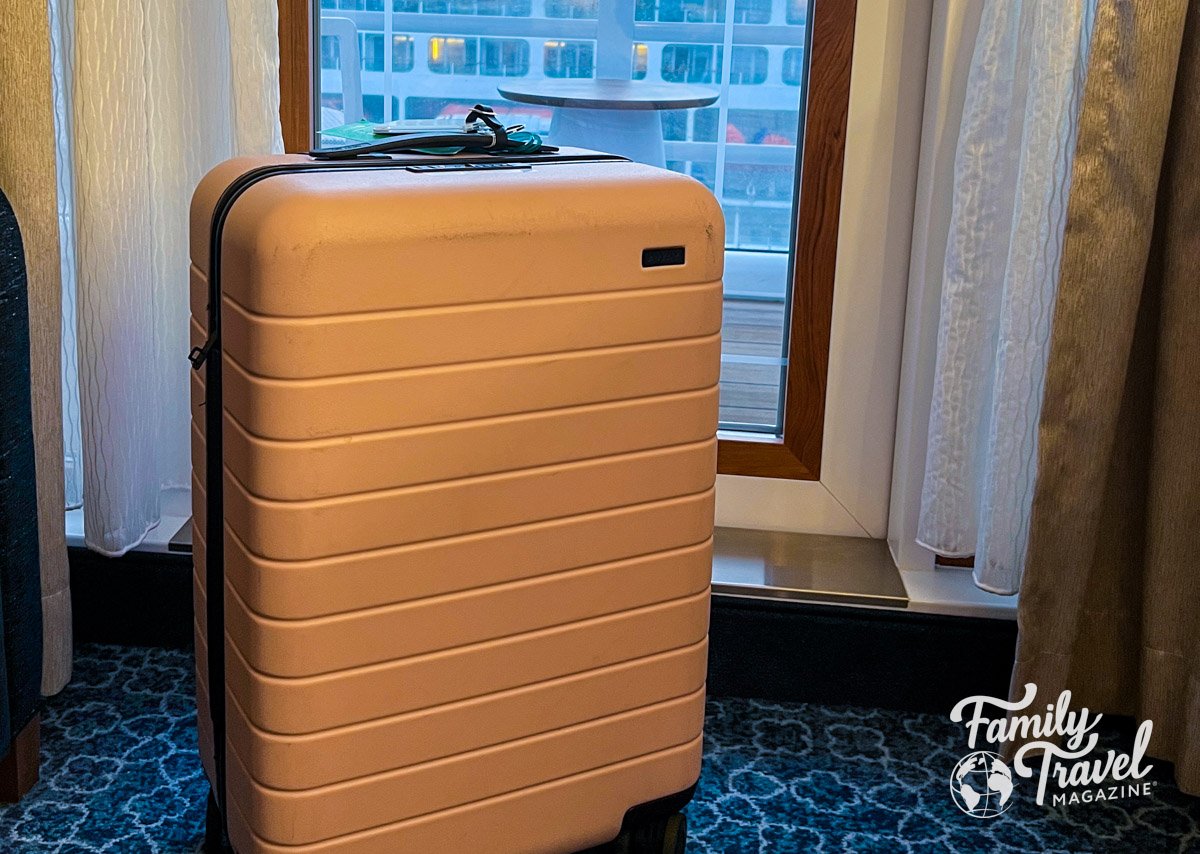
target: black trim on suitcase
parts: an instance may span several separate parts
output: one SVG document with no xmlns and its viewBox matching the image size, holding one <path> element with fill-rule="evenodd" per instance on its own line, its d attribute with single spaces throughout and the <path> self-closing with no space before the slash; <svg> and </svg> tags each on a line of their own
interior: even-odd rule
<svg viewBox="0 0 1200 854">
<path fill-rule="evenodd" d="M 658 799 L 634 806 L 625 812 L 619 834 L 614 840 L 578 853 L 579 854 L 633 854 L 637 847 L 628 843 L 635 841 L 630 839 L 641 828 L 652 828 L 656 825 L 664 825 L 671 817 L 681 813 L 692 799 L 699 781 L 684 790 Z M 662 847 L 657 845 L 658 839 L 636 840 L 642 842 L 644 847 L 654 850 L 654 854 L 660 854 Z M 627 844 L 622 848 L 622 837 L 626 838 Z"/>
<path fill-rule="evenodd" d="M 486 155 L 482 157 L 447 157 L 370 155 L 354 160 L 294 162 L 265 166 L 243 173 L 226 188 L 214 206 L 209 239 L 207 325 L 205 342 L 187 355 L 194 370 L 205 369 L 206 523 L 205 537 L 206 549 L 205 574 L 208 691 L 216 778 L 207 815 L 209 844 L 220 838 L 226 846 L 227 833 L 225 740 L 226 736 L 225 705 L 223 479 L 223 410 L 221 340 L 221 266 L 223 229 L 234 203 L 253 185 L 274 176 L 311 171 L 398 169 L 418 171 L 412 167 L 428 166 L 472 169 L 472 163 L 529 165 L 621 161 L 628 158 L 603 154 L 557 154 L 545 155 Z M 623 830 L 635 822 L 670 814 L 682 809 L 691 798 L 695 785 L 684 791 L 631 809 L 625 815 Z M 214 819 L 220 820 L 219 834 L 211 825 Z"/>
</svg>

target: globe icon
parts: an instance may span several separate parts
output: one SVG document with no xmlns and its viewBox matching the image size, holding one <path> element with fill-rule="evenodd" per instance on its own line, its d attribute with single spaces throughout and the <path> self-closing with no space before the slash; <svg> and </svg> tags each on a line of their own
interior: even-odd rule
<svg viewBox="0 0 1200 854">
<path fill-rule="evenodd" d="M 952 773 L 950 783 L 951 793 L 957 806 L 966 814 L 979 818 L 992 818 L 1004 813 L 1011 805 L 1014 785 L 1011 771 L 998 754 L 987 751 L 976 751 L 965 756 L 957 763 Z"/>
</svg>

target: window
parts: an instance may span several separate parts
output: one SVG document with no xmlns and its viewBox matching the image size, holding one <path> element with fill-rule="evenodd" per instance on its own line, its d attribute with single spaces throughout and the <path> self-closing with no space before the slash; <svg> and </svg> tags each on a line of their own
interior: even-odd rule
<svg viewBox="0 0 1200 854">
<path fill-rule="evenodd" d="M 359 36 L 360 66 L 363 71 L 374 72 L 381 72 L 385 70 L 385 61 L 383 53 L 384 33 L 362 32 Z M 402 72 L 412 71 L 414 63 L 413 39 L 406 35 L 394 35 L 392 49 L 392 70 Z M 330 36 L 323 36 L 320 41 L 320 68 L 330 70 L 341 70 L 341 47 L 338 39 Z"/>
<path fill-rule="evenodd" d="M 551 18 L 567 18 L 596 19 L 598 11 L 598 0 L 545 0 L 546 17 Z"/>
<path fill-rule="evenodd" d="M 815 479 L 819 473 L 832 289 L 855 0 L 350 0 L 320 0 L 319 29 L 309 41 L 306 0 L 280 0 L 285 132 L 292 149 L 308 148 L 311 123 L 324 130 L 352 115 L 341 108 L 346 38 L 326 39 L 347 20 L 357 30 L 363 115 L 384 120 L 459 116 L 475 102 L 493 102 L 501 114 L 544 133 L 550 127 L 552 109 L 501 101 L 496 78 L 583 79 L 614 76 L 653 84 L 711 88 L 718 96 L 711 106 L 660 112 L 663 163 L 708 185 L 721 201 L 727 220 L 725 349 L 723 353 L 720 464 L 722 472 Z M 309 117 L 306 75 L 320 73 L 321 113 Z M 446 33 L 446 16 L 460 17 L 455 36 Z M 302 55 L 303 44 L 315 44 L 314 57 Z"/>
<path fill-rule="evenodd" d="M 363 32 L 359 34 L 360 48 L 360 66 L 363 71 L 372 72 L 382 72 L 386 71 L 384 50 L 385 34 L 380 32 Z M 406 35 L 392 35 L 392 72 L 407 72 L 412 70 L 414 65 L 413 39 Z M 322 38 L 322 42 L 333 41 L 333 52 L 340 54 L 335 40 Z M 340 56 L 336 65 L 327 65 L 322 61 L 322 68 L 340 68 Z"/>
<path fill-rule="evenodd" d="M 441 74 L 476 74 L 478 61 L 478 40 L 458 37 L 445 37 L 440 36 L 429 39 L 428 66 L 431 71 Z"/>
<path fill-rule="evenodd" d="M 648 59 L 649 53 L 648 46 L 643 43 L 635 43 L 633 47 L 632 74 L 631 75 L 633 80 L 642 80 L 646 78 L 648 71 Z"/>
<path fill-rule="evenodd" d="M 641 22 L 681 22 L 698 23 L 702 22 L 723 23 L 725 19 L 727 4 L 721 0 L 708 0 L 701 2 L 689 0 L 636 0 L 635 20 Z M 734 23 L 766 24 L 770 22 L 772 9 L 772 0 L 735 0 L 733 19 Z"/>
<path fill-rule="evenodd" d="M 509 39 L 446 37 L 437 36 L 429 40 L 428 66 L 431 71 L 442 74 L 475 75 L 510 77 L 526 75 L 529 70 L 529 46 L 527 40 Z"/>
<path fill-rule="evenodd" d="M 669 44 L 663 49 L 661 67 L 661 78 L 664 82 L 679 83 L 706 83 L 721 82 L 721 49 L 713 46 Z"/>
<path fill-rule="evenodd" d="M 581 41 L 546 41 L 543 46 L 543 65 L 545 76 L 552 78 L 592 78 L 594 70 L 594 43 Z"/>
<path fill-rule="evenodd" d="M 531 13 L 531 0 L 422 0 L 420 9 L 412 8 L 403 10 L 414 12 L 419 11 L 428 14 L 441 14 L 520 17 L 528 17 Z M 415 8 L 416 3 L 410 0 Z"/>
<path fill-rule="evenodd" d="M 366 11 L 382 11 L 384 7 L 384 0 L 321 0 L 321 8 L 326 9 L 332 9 Z"/>
<path fill-rule="evenodd" d="M 359 32 L 361 64 L 362 70 L 382 72 L 385 66 L 384 47 L 384 33 Z"/>
<path fill-rule="evenodd" d="M 661 76 L 663 81 L 679 83 L 722 83 L 723 48 L 714 46 L 667 44 L 663 50 Z M 766 47 L 733 46 L 732 50 L 733 62 L 729 82 L 734 85 L 759 85 L 766 81 L 770 53 Z"/>
<path fill-rule="evenodd" d="M 769 55 L 766 47 L 733 46 L 732 51 L 732 65 L 730 82 L 735 85 L 759 85 L 765 82 L 768 68 Z"/>
<path fill-rule="evenodd" d="M 789 48 L 784 51 L 781 73 L 782 79 L 786 85 L 799 86 L 803 80 L 805 68 L 803 50 L 799 48 Z"/>
<path fill-rule="evenodd" d="M 513 39 L 497 39 L 483 38 L 481 42 L 483 56 L 481 74 L 493 76 L 523 76 L 528 73 L 530 52 L 528 41 Z"/>
<path fill-rule="evenodd" d="M 409 72 L 413 69 L 415 61 L 415 53 L 413 39 L 407 35 L 393 35 L 392 60 L 393 71 Z"/>
<path fill-rule="evenodd" d="M 368 121 L 378 123 L 386 121 L 385 112 L 385 100 L 382 95 L 374 94 L 364 94 L 362 98 L 363 110 L 363 118 Z M 399 99 L 394 96 L 390 99 L 390 110 L 392 115 L 396 114 L 399 107 Z M 335 109 L 341 109 L 340 102 L 333 105 Z"/>
</svg>

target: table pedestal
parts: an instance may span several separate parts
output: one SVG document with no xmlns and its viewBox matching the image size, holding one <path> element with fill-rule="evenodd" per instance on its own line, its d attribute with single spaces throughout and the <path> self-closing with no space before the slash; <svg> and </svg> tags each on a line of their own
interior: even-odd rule
<svg viewBox="0 0 1200 854">
<path fill-rule="evenodd" d="M 634 161 L 665 168 L 665 159 L 660 114 L 657 110 L 599 109 L 588 109 L 556 107 L 553 114 L 548 143 L 559 146 L 584 148 L 624 156 Z"/>
</svg>

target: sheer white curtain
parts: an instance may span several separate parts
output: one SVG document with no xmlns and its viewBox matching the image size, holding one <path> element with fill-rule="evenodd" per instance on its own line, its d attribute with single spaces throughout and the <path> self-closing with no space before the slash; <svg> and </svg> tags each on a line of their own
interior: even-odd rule
<svg viewBox="0 0 1200 854">
<path fill-rule="evenodd" d="M 917 540 L 939 554 L 974 557 L 976 583 L 991 592 L 1014 593 L 1018 590 L 1027 542 L 1036 455 L 1036 433 L 1044 378 L 1051 315 L 1055 297 L 1077 124 L 1097 0 L 986 0 L 975 45 L 955 163 L 954 195 L 944 266 L 937 357 Z"/>
<path fill-rule="evenodd" d="M 58 110 L 60 221 L 64 241 L 63 282 L 64 326 L 64 403 L 68 504 L 83 504 L 87 546 L 104 554 L 118 555 L 137 545 L 158 524 L 164 491 L 189 489 L 188 366 L 188 207 L 193 188 L 205 171 L 231 155 L 282 151 L 279 118 L 277 0 L 49 0 L 55 35 L 55 88 Z"/>
</svg>

